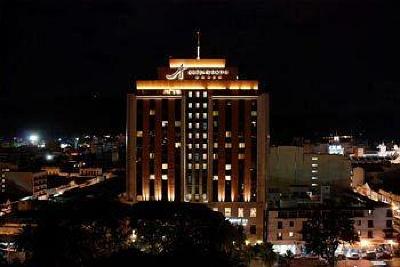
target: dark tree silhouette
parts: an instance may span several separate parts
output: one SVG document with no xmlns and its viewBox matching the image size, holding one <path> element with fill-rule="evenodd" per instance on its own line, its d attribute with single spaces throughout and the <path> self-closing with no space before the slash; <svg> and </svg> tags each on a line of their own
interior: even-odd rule
<svg viewBox="0 0 400 267">
<path fill-rule="evenodd" d="M 334 254 L 339 244 L 342 244 L 346 242 L 351 243 L 360 240 L 357 234 L 354 230 L 353 221 L 341 211 L 337 209 L 332 209 L 328 210 L 320 211 L 315 212 L 312 218 L 305 222 L 302 230 L 303 238 L 307 252 L 312 252 L 326 259 L 331 266 L 334 266 L 335 258 Z"/>
</svg>

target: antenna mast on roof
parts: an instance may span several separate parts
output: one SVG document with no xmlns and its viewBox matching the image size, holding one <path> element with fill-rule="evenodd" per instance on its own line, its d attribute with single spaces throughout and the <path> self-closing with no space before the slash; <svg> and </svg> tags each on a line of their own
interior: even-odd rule
<svg viewBox="0 0 400 267">
<path fill-rule="evenodd" d="M 197 33 L 197 55 L 196 59 L 199 60 L 200 58 L 200 30 L 198 30 Z"/>
</svg>

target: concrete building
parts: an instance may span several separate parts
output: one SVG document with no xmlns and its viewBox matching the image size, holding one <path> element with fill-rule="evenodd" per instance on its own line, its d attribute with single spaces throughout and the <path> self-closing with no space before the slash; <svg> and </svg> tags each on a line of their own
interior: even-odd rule
<svg viewBox="0 0 400 267">
<path fill-rule="evenodd" d="M 5 173 L 5 182 L 8 184 L 12 184 L 22 190 L 26 192 L 27 196 L 31 195 L 35 197 L 39 197 L 46 194 L 47 184 L 47 171 L 39 171 L 35 172 L 29 171 L 9 171 Z"/>
<path fill-rule="evenodd" d="M 136 90 L 128 95 L 127 122 L 127 186 L 126 199 L 131 202 L 144 201 L 179 201 L 204 203 L 221 212 L 233 222 L 243 224 L 250 240 L 254 241 L 263 239 L 263 213 L 265 206 L 265 186 L 267 166 L 267 154 L 269 142 L 269 96 L 258 88 L 258 81 L 248 80 L 238 80 L 238 69 L 226 66 L 225 59 L 198 59 L 169 59 L 169 67 L 159 68 L 159 80 L 136 81 Z"/>
<path fill-rule="evenodd" d="M 383 205 L 379 203 L 372 203 L 372 206 L 356 207 L 344 207 L 342 211 L 354 220 L 354 227 L 360 238 L 360 242 L 356 244 L 357 247 L 370 249 L 377 245 L 386 244 L 391 244 L 396 242 L 396 238 L 393 234 L 393 223 L 392 210 L 389 205 Z M 302 208 L 273 209 L 267 211 L 268 222 L 267 231 L 267 241 L 273 244 L 275 250 L 284 255 L 287 250 L 291 250 L 294 254 L 300 254 L 304 246 L 303 236 L 301 232 L 303 227 L 303 223 L 309 219 L 318 209 Z"/>
<path fill-rule="evenodd" d="M 336 154 L 320 153 L 311 152 L 303 147 L 297 146 L 279 146 L 277 147 L 271 147 L 269 161 L 269 179 L 268 188 L 273 189 L 285 189 L 294 185 L 304 185 L 309 186 L 313 194 L 319 194 L 321 186 L 328 186 L 350 188 L 352 172 L 351 161 L 345 156 Z"/>
</svg>

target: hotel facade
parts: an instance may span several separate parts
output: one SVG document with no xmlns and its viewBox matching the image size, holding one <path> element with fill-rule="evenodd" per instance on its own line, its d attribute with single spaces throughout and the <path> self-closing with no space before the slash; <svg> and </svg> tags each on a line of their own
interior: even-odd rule
<svg viewBox="0 0 400 267">
<path fill-rule="evenodd" d="M 237 68 L 227 67 L 224 59 L 169 59 L 169 66 L 158 68 L 158 80 L 136 80 L 136 89 L 127 96 L 127 162 L 126 197 L 129 202 L 150 201 L 174 201 L 204 203 L 214 210 L 223 213 L 232 223 L 243 225 L 249 241 L 255 242 L 264 240 L 264 214 L 266 199 L 267 158 L 269 143 L 269 95 L 258 88 L 258 82 L 253 80 L 240 80 Z"/>
</svg>

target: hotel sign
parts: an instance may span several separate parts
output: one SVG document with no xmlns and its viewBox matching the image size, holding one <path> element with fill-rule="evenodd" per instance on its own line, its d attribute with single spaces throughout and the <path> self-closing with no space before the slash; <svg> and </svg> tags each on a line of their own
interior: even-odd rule
<svg viewBox="0 0 400 267">
<path fill-rule="evenodd" d="M 165 77 L 168 80 L 183 80 L 187 79 L 204 80 L 224 80 L 228 79 L 231 73 L 232 72 L 228 69 L 224 68 L 225 69 L 217 69 L 213 68 L 209 69 L 206 68 L 202 69 L 197 69 L 199 68 L 194 69 L 186 68 L 183 65 L 176 69 L 176 71 L 170 74 L 166 74 Z"/>
</svg>

